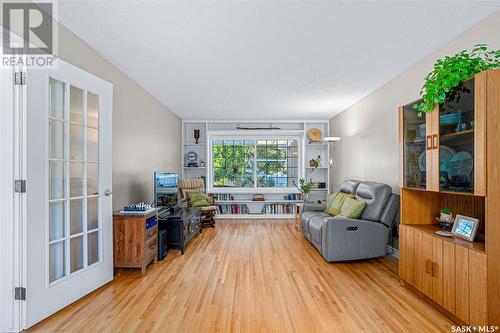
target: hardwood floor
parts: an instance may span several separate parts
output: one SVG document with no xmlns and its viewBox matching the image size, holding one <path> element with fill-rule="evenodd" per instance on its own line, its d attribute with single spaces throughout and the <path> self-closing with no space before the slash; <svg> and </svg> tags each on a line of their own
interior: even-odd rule
<svg viewBox="0 0 500 333">
<path fill-rule="evenodd" d="M 147 275 L 142 278 L 139 270 L 118 270 L 114 281 L 76 302 L 32 328 L 30 332 L 269 332 L 450 332 L 452 323 L 432 307 L 401 286 L 396 273 L 396 264 L 388 258 L 359 262 L 328 264 L 298 231 L 294 230 L 292 223 L 264 223 L 260 222 L 234 223 L 217 223 L 216 229 L 205 229 L 188 247 L 184 256 L 178 251 L 170 251 L 166 260 L 148 267 Z"/>
</svg>

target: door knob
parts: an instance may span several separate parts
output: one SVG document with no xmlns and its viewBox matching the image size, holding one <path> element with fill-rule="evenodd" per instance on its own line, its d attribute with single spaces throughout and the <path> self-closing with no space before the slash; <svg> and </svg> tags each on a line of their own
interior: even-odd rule
<svg viewBox="0 0 500 333">
<path fill-rule="evenodd" d="M 104 195 L 107 196 L 111 195 L 112 193 L 113 192 L 109 189 L 107 189 L 104 191 Z"/>
</svg>

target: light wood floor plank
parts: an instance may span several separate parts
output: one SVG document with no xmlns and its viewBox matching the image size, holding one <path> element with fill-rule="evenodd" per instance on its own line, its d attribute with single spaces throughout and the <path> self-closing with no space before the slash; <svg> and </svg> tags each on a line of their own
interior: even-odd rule
<svg viewBox="0 0 500 333">
<path fill-rule="evenodd" d="M 218 223 L 216 229 L 205 229 L 188 247 L 184 256 L 178 251 L 170 251 L 165 260 L 149 267 L 146 277 L 141 277 L 139 270 L 118 270 L 113 281 L 33 327 L 30 332 L 448 332 L 453 324 L 435 309 L 404 288 L 400 287 L 397 275 L 397 263 L 389 257 L 367 261 L 328 264 L 288 220 L 277 223 L 249 220 L 244 223 L 229 221 Z"/>
</svg>

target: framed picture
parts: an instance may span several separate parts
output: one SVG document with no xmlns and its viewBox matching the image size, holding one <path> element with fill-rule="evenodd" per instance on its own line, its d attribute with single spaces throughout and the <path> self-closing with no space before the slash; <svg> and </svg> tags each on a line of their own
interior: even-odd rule
<svg viewBox="0 0 500 333">
<path fill-rule="evenodd" d="M 455 236 L 473 242 L 479 225 L 479 221 L 478 219 L 457 214 L 454 223 L 453 227 L 452 232 Z"/>
</svg>

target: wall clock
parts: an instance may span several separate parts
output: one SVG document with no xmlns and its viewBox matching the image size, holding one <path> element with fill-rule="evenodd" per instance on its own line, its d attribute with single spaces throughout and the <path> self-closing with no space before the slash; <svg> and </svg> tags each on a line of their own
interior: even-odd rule
<svg viewBox="0 0 500 333">
<path fill-rule="evenodd" d="M 197 161 L 198 157 L 197 153 L 193 151 L 189 151 L 186 155 L 186 159 L 188 163 L 187 164 L 188 167 L 197 167 L 198 165 Z"/>
</svg>

